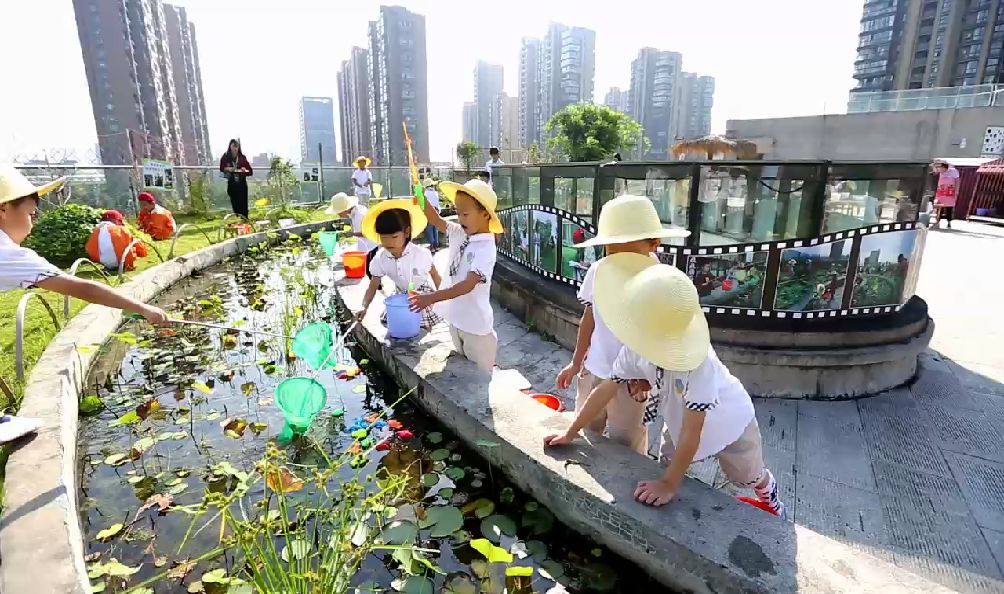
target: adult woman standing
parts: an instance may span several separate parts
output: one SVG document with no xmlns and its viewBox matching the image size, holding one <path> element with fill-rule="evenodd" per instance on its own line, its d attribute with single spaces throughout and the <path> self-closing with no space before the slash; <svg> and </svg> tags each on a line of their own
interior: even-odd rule
<svg viewBox="0 0 1004 594">
<path fill-rule="evenodd" d="M 250 164 L 241 150 L 239 141 L 235 139 L 230 139 L 228 150 L 222 157 L 220 163 L 220 171 L 226 175 L 228 181 L 227 186 L 227 192 L 231 202 L 233 212 L 241 216 L 246 220 L 249 215 L 247 177 L 254 174 Z"/>
</svg>

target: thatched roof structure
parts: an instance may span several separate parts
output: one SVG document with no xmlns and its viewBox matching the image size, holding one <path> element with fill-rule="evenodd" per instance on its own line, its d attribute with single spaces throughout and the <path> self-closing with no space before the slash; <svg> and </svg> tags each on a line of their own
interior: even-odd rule
<svg viewBox="0 0 1004 594">
<path fill-rule="evenodd" d="M 755 159 L 759 157 L 756 144 L 752 141 L 740 139 L 730 139 L 720 135 L 711 135 L 700 138 L 680 141 L 671 147 L 671 156 L 676 157 L 686 156 L 697 153 L 706 155 L 708 160 L 714 159 L 716 155 L 722 155 L 726 158 L 743 159 Z"/>
</svg>

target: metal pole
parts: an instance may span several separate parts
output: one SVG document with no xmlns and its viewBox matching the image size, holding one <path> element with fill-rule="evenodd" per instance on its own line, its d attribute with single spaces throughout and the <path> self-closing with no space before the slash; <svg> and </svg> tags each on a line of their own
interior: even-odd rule
<svg viewBox="0 0 1004 594">
<path fill-rule="evenodd" d="M 320 203 L 323 192 L 323 148 L 322 143 L 318 142 L 318 194 L 318 203 Z"/>
</svg>

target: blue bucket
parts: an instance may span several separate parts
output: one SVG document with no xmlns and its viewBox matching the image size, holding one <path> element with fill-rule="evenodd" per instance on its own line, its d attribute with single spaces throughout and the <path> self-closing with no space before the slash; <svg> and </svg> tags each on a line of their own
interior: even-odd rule
<svg viewBox="0 0 1004 594">
<path fill-rule="evenodd" d="M 403 293 L 390 296 L 385 299 L 385 303 L 387 318 L 388 335 L 393 338 L 402 339 L 413 338 L 419 334 L 422 316 L 421 312 L 411 312 L 407 294 Z"/>
</svg>

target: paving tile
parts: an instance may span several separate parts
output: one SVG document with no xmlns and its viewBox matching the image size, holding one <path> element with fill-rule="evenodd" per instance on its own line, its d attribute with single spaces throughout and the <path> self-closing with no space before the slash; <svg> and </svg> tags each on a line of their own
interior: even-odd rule
<svg viewBox="0 0 1004 594">
<path fill-rule="evenodd" d="M 983 528 L 982 531 L 992 553 L 997 561 L 998 567 L 1004 575 L 1004 532 L 997 531 L 986 528 Z"/>
<path fill-rule="evenodd" d="M 764 446 L 795 453 L 797 447 L 796 432 L 798 416 L 798 403 L 794 401 L 777 399 L 754 399 L 756 415 Z"/>
<path fill-rule="evenodd" d="M 884 550 L 888 546 L 889 532 L 885 520 L 881 503 L 875 493 L 859 489 L 807 474 L 803 474 L 798 477 L 797 492 L 797 523 L 856 548 L 861 548 L 890 560 L 891 556 Z"/>
<path fill-rule="evenodd" d="M 875 461 L 873 466 L 879 494 L 883 500 L 900 500 L 909 508 L 900 513 L 916 513 L 923 516 L 970 518 L 972 513 L 963 497 L 959 486 L 949 471 L 942 475 L 936 475 L 881 461 Z"/>
<path fill-rule="evenodd" d="M 1004 582 L 993 568 L 988 568 L 983 571 L 966 567 L 961 567 L 957 564 L 944 562 L 922 554 L 917 554 L 892 547 L 890 550 L 895 564 L 901 568 L 924 577 L 961 593 L 970 594 L 1004 594 Z"/>
<path fill-rule="evenodd" d="M 763 450 L 765 465 L 772 471 L 779 486 L 779 494 L 786 506 L 789 518 L 794 520 L 798 514 L 797 493 L 797 483 L 800 478 L 798 472 L 795 453 L 771 447 L 764 445 Z"/>
<path fill-rule="evenodd" d="M 859 418 L 857 410 L 857 405 L 854 400 L 838 401 L 825 401 L 799 400 L 797 403 L 798 415 L 804 416 L 818 417 L 828 419 L 834 422 L 842 424 L 859 422 Z"/>
<path fill-rule="evenodd" d="M 1004 462 L 1004 439 L 1001 439 L 1001 428 L 995 423 L 980 412 L 963 410 L 951 411 L 941 407 L 932 407 L 927 410 L 941 443 L 942 449 L 949 451 L 974 455 L 983 458 Z"/>
<path fill-rule="evenodd" d="M 946 453 L 948 463 L 976 521 L 982 527 L 1004 532 L 1004 465 L 962 454 Z"/>
<path fill-rule="evenodd" d="M 797 437 L 797 463 L 800 474 L 806 473 L 827 478 L 832 481 L 875 492 L 876 487 L 870 464 L 870 459 L 856 406 L 852 401 L 853 408 L 844 407 L 842 403 L 819 403 L 824 404 L 837 404 L 839 412 L 817 415 L 803 414 L 803 402 L 799 402 Z"/>
<path fill-rule="evenodd" d="M 911 469 L 941 475 L 948 475 L 949 471 L 943 456 L 935 441 L 927 436 L 935 431 L 930 427 L 926 412 L 920 410 L 908 411 L 898 408 L 883 408 L 882 404 L 874 403 L 863 409 L 861 417 L 866 442 L 870 459 L 874 462 L 883 461 Z"/>
<path fill-rule="evenodd" d="M 991 394 L 1004 395 L 1004 376 L 1004 369 L 971 363 L 962 364 L 950 360 L 949 365 L 953 372 L 967 388 L 977 392 Z M 995 348 L 988 344 L 986 348 Z"/>
</svg>

